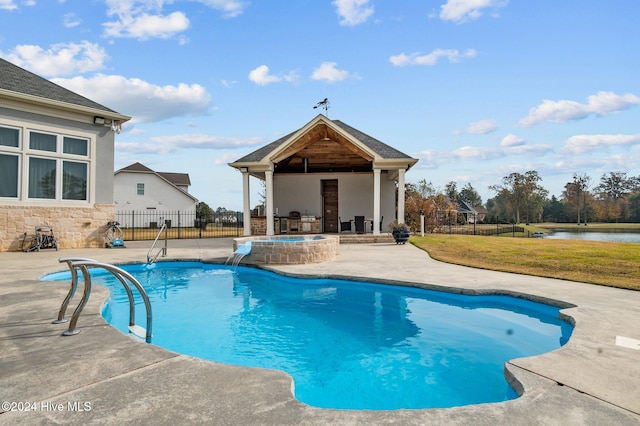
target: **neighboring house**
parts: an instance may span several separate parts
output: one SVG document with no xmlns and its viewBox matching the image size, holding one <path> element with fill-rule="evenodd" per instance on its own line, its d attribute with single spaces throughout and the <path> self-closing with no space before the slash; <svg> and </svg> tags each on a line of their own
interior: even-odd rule
<svg viewBox="0 0 640 426">
<path fill-rule="evenodd" d="M 24 234 L 34 234 L 36 226 L 47 225 L 52 227 L 61 248 L 102 247 L 106 223 L 116 215 L 113 199 L 114 134 L 130 118 L 53 83 L 0 58 L 0 251 L 21 250 Z"/>
<path fill-rule="evenodd" d="M 406 171 L 418 161 L 380 141 L 338 120 L 331 120 L 323 115 L 318 115 L 303 127 L 229 164 L 243 174 L 243 217 L 250 217 L 250 175 L 265 181 L 265 217 L 244 221 L 244 234 L 271 234 L 281 232 L 313 232 L 336 233 L 341 231 L 340 222 L 352 220 L 357 216 L 364 216 L 370 220 L 367 231 L 371 232 L 372 222 L 374 234 L 387 231 L 388 224 L 394 220 L 404 223 L 404 181 Z M 287 222 L 295 224 L 295 229 L 282 225 Z M 313 221 L 311 225 L 305 225 L 306 220 Z M 301 225 L 296 217 L 301 217 Z"/>
<path fill-rule="evenodd" d="M 471 224 L 476 223 L 483 222 L 486 216 L 486 209 L 482 207 L 474 207 L 470 204 L 463 200 L 458 200 L 459 208 L 458 207 L 458 213 L 464 216 L 465 222 Z"/>
<path fill-rule="evenodd" d="M 135 226 L 153 226 L 161 223 L 166 213 L 173 213 L 180 212 L 186 214 L 184 223 L 172 223 L 172 226 L 192 226 L 195 215 L 197 199 L 188 193 L 190 182 L 189 174 L 183 173 L 156 172 L 138 162 L 114 172 L 114 198 L 118 213 L 129 211 L 142 213 L 147 212 L 144 216 L 144 223 L 135 223 Z M 129 215 L 119 215 L 121 225 L 125 227 L 134 226 Z"/>
</svg>

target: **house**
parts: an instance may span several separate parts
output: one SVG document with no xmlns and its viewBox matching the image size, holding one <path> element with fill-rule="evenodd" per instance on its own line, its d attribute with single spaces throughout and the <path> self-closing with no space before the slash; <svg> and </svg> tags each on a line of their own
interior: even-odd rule
<svg viewBox="0 0 640 426">
<path fill-rule="evenodd" d="M 341 228 L 340 223 L 352 220 L 357 216 L 364 216 L 368 221 L 367 231 L 377 234 L 386 231 L 388 224 L 394 220 L 404 223 L 404 193 L 405 173 L 418 161 L 382 142 L 338 120 L 332 120 L 321 114 L 299 129 L 229 164 L 241 172 L 243 177 L 243 217 L 250 217 L 250 175 L 266 182 L 265 217 L 252 217 L 250 221 L 244 221 L 244 235 L 264 234 L 269 235 L 282 232 L 327 233 L 338 233 Z"/>
<path fill-rule="evenodd" d="M 34 234 L 37 226 L 47 225 L 52 227 L 61 248 L 101 247 L 107 222 L 115 217 L 113 197 L 114 135 L 130 118 L 49 81 L 0 58 L 0 251 L 22 250 L 23 236 Z"/>
<path fill-rule="evenodd" d="M 461 214 L 464 218 L 465 223 L 471 224 L 476 223 L 483 222 L 486 216 L 486 209 L 482 207 L 474 207 L 469 203 L 459 198 L 458 203 L 459 206 L 458 210 L 458 214 Z"/>
<path fill-rule="evenodd" d="M 191 183 L 188 173 L 179 173 L 157 172 L 137 162 L 114 172 L 114 197 L 118 214 L 125 211 L 146 212 L 144 222 L 134 224 L 138 226 L 152 226 L 162 222 L 168 212 L 174 213 L 178 212 L 185 213 L 191 220 L 188 225 L 193 227 L 193 219 L 195 215 L 197 199 L 188 193 L 188 189 Z M 119 214 L 121 225 L 126 227 L 134 225 L 126 222 L 130 219 L 127 215 Z M 179 226 L 175 222 L 172 226 Z"/>
</svg>

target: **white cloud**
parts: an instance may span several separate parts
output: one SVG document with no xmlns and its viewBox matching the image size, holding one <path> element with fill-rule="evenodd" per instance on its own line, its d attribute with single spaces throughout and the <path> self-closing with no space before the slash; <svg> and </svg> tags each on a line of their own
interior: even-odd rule
<svg viewBox="0 0 640 426">
<path fill-rule="evenodd" d="M 263 143 L 263 139 L 259 137 L 243 138 L 236 138 L 224 137 L 202 134 L 179 134 L 181 135 L 159 136 L 150 138 L 151 143 L 121 142 L 116 142 L 116 150 L 120 153 L 155 154 L 167 154 L 176 152 L 185 149 L 220 150 L 253 147 Z"/>
<path fill-rule="evenodd" d="M 117 21 L 103 23 L 105 35 L 109 37 L 134 38 L 144 40 L 151 38 L 159 38 L 166 39 L 189 28 L 190 22 L 183 12 L 174 12 L 166 16 L 157 14 L 155 15 L 144 13 L 136 15 L 123 16 Z"/>
<path fill-rule="evenodd" d="M 104 68 L 104 62 L 109 58 L 104 49 L 97 44 L 83 41 L 79 43 L 56 44 L 45 50 L 39 46 L 33 45 L 17 45 L 12 52 L 1 55 L 9 61 L 19 66 L 42 76 L 57 76 L 96 71 Z"/>
<path fill-rule="evenodd" d="M 175 85 L 158 86 L 136 78 L 126 78 L 122 76 L 98 74 L 90 78 L 78 77 L 67 79 L 52 79 L 53 82 L 111 108 L 121 113 L 132 117 L 131 124 L 146 122 L 156 122 L 175 117 L 206 114 L 210 108 L 211 97 L 204 87 L 197 84 L 190 85 L 182 83 Z"/>
<path fill-rule="evenodd" d="M 63 20 L 63 25 L 67 28 L 72 28 L 77 26 L 80 25 L 81 21 L 74 13 L 68 13 L 64 15 Z"/>
<path fill-rule="evenodd" d="M 421 162 L 424 162 L 423 167 L 434 168 L 448 163 L 457 162 L 461 160 L 488 160 L 512 156 L 541 156 L 553 151 L 552 145 L 526 145 L 523 140 L 513 135 L 509 135 L 503 139 L 499 146 L 464 146 L 451 151 L 444 151 L 428 150 L 418 153 Z"/>
<path fill-rule="evenodd" d="M 494 120 L 483 120 L 471 123 L 463 130 L 457 130 L 452 133 L 456 134 L 460 134 L 464 133 L 473 134 L 485 134 L 490 133 L 496 130 L 497 126 Z"/>
<path fill-rule="evenodd" d="M 332 83 L 344 80 L 350 77 L 350 73 L 348 71 L 342 70 L 337 69 L 337 63 L 333 62 L 324 62 L 318 67 L 314 70 L 311 76 L 311 79 L 316 80 L 323 80 L 327 82 Z"/>
<path fill-rule="evenodd" d="M 249 73 L 249 80 L 259 85 L 264 86 L 268 85 L 268 84 L 280 82 L 282 80 L 280 77 L 268 74 L 270 71 L 268 66 L 262 65 L 256 68 Z"/>
<path fill-rule="evenodd" d="M 106 0 L 108 16 L 117 18 L 116 20 L 103 23 L 105 37 L 132 38 L 143 40 L 151 38 L 158 38 L 167 39 L 186 30 L 190 27 L 190 22 L 185 13 L 181 11 L 175 11 L 169 14 L 163 13 L 165 4 L 172 4 L 174 0 Z M 192 0 L 222 12 L 224 17 L 230 18 L 240 15 L 247 6 L 248 2 L 237 0 Z M 184 43 L 184 38 L 179 41 Z"/>
<path fill-rule="evenodd" d="M 627 146 L 640 145 L 640 134 L 630 135 L 616 134 L 618 135 L 577 135 L 570 138 L 566 141 L 562 151 L 571 154 L 580 154 L 591 151 L 617 146 Z"/>
<path fill-rule="evenodd" d="M 370 4 L 370 0 L 334 0 L 332 5 L 336 6 L 337 12 L 340 18 L 340 24 L 344 26 L 354 26 L 365 22 L 374 12 L 374 8 Z"/>
<path fill-rule="evenodd" d="M 408 55 L 404 53 L 392 56 L 389 59 L 392 64 L 396 66 L 418 65 L 431 66 L 436 65 L 439 59 L 443 57 L 448 59 L 452 63 L 458 62 L 463 58 L 471 58 L 476 56 L 477 52 L 473 49 L 468 49 L 461 53 L 456 49 L 436 49 L 430 53 L 423 55 L 418 52 Z"/>
<path fill-rule="evenodd" d="M 283 82 L 293 83 L 297 83 L 300 79 L 297 71 L 291 71 L 283 75 L 274 75 L 270 74 L 270 70 L 268 66 L 262 65 L 256 68 L 249 73 L 249 80 L 253 82 L 258 85 L 265 86 L 269 84 Z M 223 85 L 228 86 L 223 80 Z"/>
<path fill-rule="evenodd" d="M 196 0 L 199 2 L 214 9 L 219 10 L 223 12 L 223 17 L 228 18 L 235 17 L 243 13 L 244 9 L 248 6 L 249 3 L 245 1 L 231 0 Z"/>
<path fill-rule="evenodd" d="M 489 8 L 493 9 L 494 14 L 496 9 L 504 7 L 508 4 L 508 0 L 448 0 L 447 3 L 441 6 L 440 19 L 447 21 L 452 21 L 458 23 L 463 23 L 478 19 L 483 14 L 483 10 Z"/>
<path fill-rule="evenodd" d="M 18 8 L 14 0 L 0 0 L 0 10 L 14 10 Z"/>
<path fill-rule="evenodd" d="M 595 115 L 602 116 L 632 107 L 634 105 L 640 104 L 640 97 L 632 94 L 628 94 L 620 96 L 612 92 L 599 91 L 596 95 L 589 96 L 586 104 L 582 104 L 574 101 L 566 100 L 555 101 L 549 100 L 545 100 L 538 106 L 530 109 L 528 116 L 524 118 L 519 122 L 519 126 L 527 127 L 546 122 L 563 123 L 569 121 L 583 119 L 591 115 Z"/>
<path fill-rule="evenodd" d="M 513 134 L 508 134 L 510 135 L 505 136 L 502 141 L 501 140 L 500 146 L 505 147 L 512 147 L 521 146 L 525 144 L 525 140 L 524 139 Z"/>
</svg>

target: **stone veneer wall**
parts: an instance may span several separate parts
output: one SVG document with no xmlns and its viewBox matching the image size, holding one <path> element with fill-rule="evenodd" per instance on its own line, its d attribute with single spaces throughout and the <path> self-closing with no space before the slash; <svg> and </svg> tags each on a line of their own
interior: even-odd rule
<svg viewBox="0 0 640 426">
<path fill-rule="evenodd" d="M 250 220 L 251 230 L 251 235 L 266 235 L 266 216 L 251 216 Z M 291 234 L 305 234 L 303 233 L 317 234 L 321 233 L 321 220 L 317 216 L 315 221 L 309 223 L 310 227 L 308 232 L 303 231 L 303 224 L 300 220 L 298 223 L 298 232 L 291 232 Z M 275 225 L 275 234 L 280 234 L 280 220 L 277 218 L 274 219 Z"/>
<path fill-rule="evenodd" d="M 234 251 L 241 245 L 248 241 L 252 241 L 252 246 L 251 253 L 243 258 L 241 263 L 248 264 L 299 264 L 316 263 L 334 260 L 338 253 L 340 240 L 338 236 L 324 236 L 318 239 L 312 239 L 300 241 L 271 241 L 280 238 L 286 238 L 288 237 L 244 237 L 234 239 Z"/>
<path fill-rule="evenodd" d="M 13 251 L 23 251 L 22 244 L 25 231 L 30 236 L 35 234 L 35 227 L 40 226 L 51 226 L 54 234 L 57 238 L 60 249 L 81 248 L 95 248 L 104 246 L 104 236 L 107 226 L 107 222 L 115 218 L 115 204 L 96 204 L 92 207 L 51 207 L 29 206 L 12 206 L 0 205 L 0 252 Z"/>
</svg>

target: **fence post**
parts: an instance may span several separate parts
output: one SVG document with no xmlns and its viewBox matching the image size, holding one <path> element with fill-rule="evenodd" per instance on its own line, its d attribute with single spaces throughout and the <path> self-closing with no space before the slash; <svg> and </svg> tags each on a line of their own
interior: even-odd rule
<svg viewBox="0 0 640 426">
<path fill-rule="evenodd" d="M 131 237 L 132 241 L 135 241 L 135 211 L 132 210 L 131 215 L 132 213 L 132 228 Z"/>
<path fill-rule="evenodd" d="M 181 219 L 180 210 L 179 212 L 178 210 L 177 215 L 178 221 L 177 219 L 178 225 L 178 239 L 182 238 L 181 237 Z"/>
</svg>

